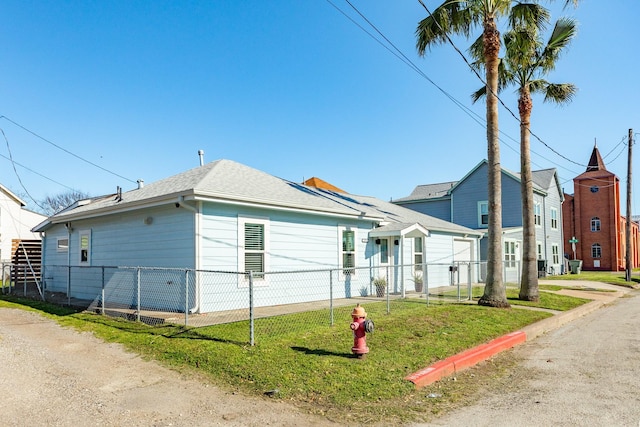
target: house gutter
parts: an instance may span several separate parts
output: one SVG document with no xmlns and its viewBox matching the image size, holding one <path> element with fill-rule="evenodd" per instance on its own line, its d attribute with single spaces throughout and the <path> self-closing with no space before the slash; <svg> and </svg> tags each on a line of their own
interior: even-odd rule
<svg viewBox="0 0 640 427">
<path fill-rule="evenodd" d="M 194 275 L 195 285 L 194 306 L 189 309 L 189 314 L 200 313 L 200 282 L 198 272 L 200 268 L 200 238 L 195 237 L 194 248 L 194 254 L 195 268 Z M 196 201 L 196 208 L 185 202 L 185 197 L 180 195 L 175 203 L 176 208 L 184 208 L 194 213 L 194 225 L 195 231 L 194 235 L 197 236 L 201 236 L 200 228 L 201 208 L 201 202 Z M 185 286 L 188 286 L 188 282 L 185 280 Z"/>
<path fill-rule="evenodd" d="M 170 203 L 176 204 L 176 207 L 184 207 L 195 212 L 193 207 L 188 205 L 187 202 L 208 202 L 238 206 L 244 206 L 262 208 L 268 208 L 279 211 L 311 214 L 328 217 L 347 218 L 356 218 L 368 221 L 381 221 L 385 218 L 381 216 L 371 215 L 364 211 L 351 214 L 344 211 L 340 211 L 333 209 L 321 209 L 300 205 L 284 206 L 273 203 L 266 203 L 259 201 L 251 201 L 238 199 L 218 198 L 213 194 L 203 196 L 199 195 L 182 195 L 178 196 L 174 194 L 170 197 L 163 197 L 153 198 L 131 202 L 121 205 L 116 206 L 112 205 L 78 213 L 71 212 L 56 215 L 50 218 L 50 222 L 37 226 L 34 230 L 39 231 L 43 231 L 51 225 L 63 223 L 75 220 L 83 220 L 113 214 L 132 211 L 140 209 L 160 206 Z"/>
<path fill-rule="evenodd" d="M 186 203 L 185 202 L 185 196 L 179 196 L 175 204 L 175 207 L 178 208 L 182 207 L 190 211 L 195 213 L 199 213 L 198 209 Z"/>
</svg>

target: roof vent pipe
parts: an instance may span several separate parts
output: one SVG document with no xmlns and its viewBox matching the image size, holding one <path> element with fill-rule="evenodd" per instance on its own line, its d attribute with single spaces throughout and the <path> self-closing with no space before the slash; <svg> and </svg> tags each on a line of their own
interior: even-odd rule
<svg viewBox="0 0 640 427">
<path fill-rule="evenodd" d="M 137 180 L 138 185 L 138 189 L 140 189 L 144 187 L 144 180 L 140 179 Z"/>
<path fill-rule="evenodd" d="M 198 154 L 200 161 L 200 166 L 203 166 L 204 164 L 204 150 L 200 149 L 199 151 L 198 149 Z"/>
</svg>

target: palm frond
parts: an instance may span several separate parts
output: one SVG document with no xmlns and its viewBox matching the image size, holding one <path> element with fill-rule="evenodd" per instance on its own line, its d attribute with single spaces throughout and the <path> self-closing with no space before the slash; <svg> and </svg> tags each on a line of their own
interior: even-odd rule
<svg viewBox="0 0 640 427">
<path fill-rule="evenodd" d="M 550 12 L 547 8 L 535 3 L 519 3 L 519 2 L 512 7 L 509 17 L 509 23 L 512 29 L 517 29 L 527 27 L 533 27 L 539 31 L 545 30 L 550 20 Z"/>
<path fill-rule="evenodd" d="M 482 62 L 484 59 L 484 47 L 482 35 L 480 35 L 472 44 L 468 50 L 470 55 L 475 61 Z"/>
<path fill-rule="evenodd" d="M 574 20 L 567 18 L 561 18 L 555 25 L 552 33 L 547 43 L 541 52 L 539 58 L 540 65 L 545 72 L 551 71 L 555 66 L 555 64 L 563 50 L 568 46 L 577 33 L 577 24 Z"/>
<path fill-rule="evenodd" d="M 580 0 L 566 0 L 564 6 L 565 8 L 570 5 L 569 4 L 573 3 L 574 7 L 578 7 L 576 6 L 579 4 Z"/>
<path fill-rule="evenodd" d="M 476 103 L 479 100 L 485 97 L 487 92 L 486 91 L 486 86 L 484 86 L 482 87 L 476 91 L 471 95 L 472 103 Z"/>
<path fill-rule="evenodd" d="M 559 104 L 563 104 L 572 101 L 574 97 L 577 92 L 577 87 L 572 84 L 564 83 L 566 84 L 548 84 L 546 88 L 544 101 L 547 102 L 548 101 L 553 102 Z"/>
<path fill-rule="evenodd" d="M 445 2 L 434 10 L 429 16 L 420 21 L 416 30 L 417 47 L 418 53 L 422 56 L 434 45 L 446 43 L 450 34 L 459 34 L 468 37 L 473 26 L 477 24 L 477 19 L 473 17 L 468 7 L 466 7 L 466 1 L 460 1 L 450 0 Z"/>
</svg>

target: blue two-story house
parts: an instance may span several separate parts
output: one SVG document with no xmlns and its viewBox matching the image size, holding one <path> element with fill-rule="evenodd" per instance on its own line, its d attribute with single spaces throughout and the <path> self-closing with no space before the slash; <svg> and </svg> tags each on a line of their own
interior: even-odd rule
<svg viewBox="0 0 640 427">
<path fill-rule="evenodd" d="M 394 200 L 395 204 L 460 225 L 477 230 L 487 229 L 488 225 L 488 186 L 487 161 L 483 160 L 460 180 L 434 184 L 418 185 L 409 196 Z M 563 194 L 555 168 L 532 171 L 533 182 L 534 214 L 536 229 L 536 246 L 540 272 L 558 274 L 563 272 L 564 261 L 562 251 L 563 246 L 562 213 Z M 520 265 L 523 230 L 520 174 L 502 168 L 502 196 L 503 256 L 506 281 L 517 281 Z M 480 253 L 482 259 L 486 261 L 488 238 L 482 238 Z"/>
</svg>

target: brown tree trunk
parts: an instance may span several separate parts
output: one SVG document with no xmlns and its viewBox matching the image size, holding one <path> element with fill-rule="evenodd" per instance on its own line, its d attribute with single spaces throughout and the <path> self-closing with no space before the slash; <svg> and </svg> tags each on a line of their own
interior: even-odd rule
<svg viewBox="0 0 640 427">
<path fill-rule="evenodd" d="M 537 265 L 534 208 L 532 175 L 530 157 L 530 135 L 529 131 L 532 102 L 528 86 L 520 90 L 518 103 L 520 119 L 521 163 L 521 188 L 523 231 L 521 285 L 518 299 L 529 301 L 539 301 L 539 293 Z"/>
<path fill-rule="evenodd" d="M 498 72 L 500 41 L 500 35 L 493 16 L 486 16 L 484 23 L 483 39 L 486 71 L 487 132 L 488 156 L 488 198 L 489 212 L 488 235 L 487 274 L 483 295 L 477 304 L 494 307 L 509 307 L 502 275 L 502 218 L 501 195 L 501 170 L 499 146 L 498 111 L 498 101 L 497 97 L 498 83 Z"/>
</svg>

